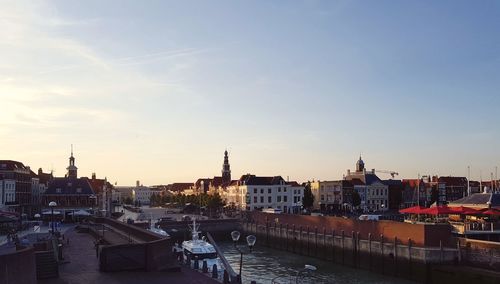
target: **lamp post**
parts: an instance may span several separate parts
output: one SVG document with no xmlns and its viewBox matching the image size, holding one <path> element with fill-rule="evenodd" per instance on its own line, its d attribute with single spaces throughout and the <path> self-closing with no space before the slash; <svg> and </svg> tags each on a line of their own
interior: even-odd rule
<svg viewBox="0 0 500 284">
<path fill-rule="evenodd" d="M 54 234 L 54 227 L 55 229 L 54 222 L 54 207 L 58 206 L 56 205 L 58 204 L 54 201 L 50 201 L 52 202 L 49 202 L 49 206 L 51 209 L 51 224 L 52 234 Z"/>
<path fill-rule="evenodd" d="M 233 241 L 235 249 L 240 253 L 240 263 L 238 279 L 239 277 L 239 283 L 242 283 L 242 270 L 243 254 L 244 254 L 243 250 L 238 247 L 237 243 L 241 235 L 239 231 L 232 231 L 231 233 L 231 237 Z M 256 241 L 256 237 L 253 235 L 248 235 L 246 238 L 247 244 L 251 253 L 253 247 L 254 246 Z"/>
<path fill-rule="evenodd" d="M 93 194 L 89 196 L 89 199 L 93 200 L 91 204 L 92 212 L 93 215 L 95 215 L 94 208 L 95 202 L 96 204 L 97 196 Z"/>
</svg>

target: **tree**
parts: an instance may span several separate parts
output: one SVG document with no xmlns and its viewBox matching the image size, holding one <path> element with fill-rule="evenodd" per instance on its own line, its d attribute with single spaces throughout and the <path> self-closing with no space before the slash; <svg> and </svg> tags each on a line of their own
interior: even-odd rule
<svg viewBox="0 0 500 284">
<path fill-rule="evenodd" d="M 307 182 L 304 189 L 304 196 L 302 201 L 304 209 L 305 208 L 310 208 L 313 206 L 314 200 L 314 195 L 313 195 L 311 190 L 311 186 L 310 182 Z"/>
<path fill-rule="evenodd" d="M 359 193 L 357 191 L 353 191 L 352 196 L 352 206 L 354 207 L 358 207 L 361 203 L 361 199 Z"/>
<path fill-rule="evenodd" d="M 123 203 L 126 204 L 130 205 L 134 202 L 133 201 L 131 197 L 126 197 L 125 199 L 124 197 Z"/>
<path fill-rule="evenodd" d="M 216 212 L 221 209 L 225 206 L 225 202 L 224 201 L 219 194 L 220 193 L 216 193 L 207 197 L 207 207 L 210 211 L 211 212 Z"/>
</svg>

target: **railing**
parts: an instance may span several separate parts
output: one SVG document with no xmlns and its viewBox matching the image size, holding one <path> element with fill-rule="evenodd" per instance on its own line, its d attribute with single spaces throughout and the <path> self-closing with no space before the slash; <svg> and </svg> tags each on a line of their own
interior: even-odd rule
<svg viewBox="0 0 500 284">
<path fill-rule="evenodd" d="M 223 253 L 217 245 L 216 243 L 209 232 L 207 232 L 207 237 L 209 241 L 214 247 L 224 267 L 224 270 L 228 272 L 230 279 L 231 283 L 238 283 L 238 275 L 231 266 L 225 257 Z"/>
<path fill-rule="evenodd" d="M 452 231 L 459 234 L 476 233 L 477 233 L 500 232 L 500 223 L 485 223 L 473 222 L 469 223 L 455 222 L 450 222 L 450 223 L 452 227 Z"/>
</svg>

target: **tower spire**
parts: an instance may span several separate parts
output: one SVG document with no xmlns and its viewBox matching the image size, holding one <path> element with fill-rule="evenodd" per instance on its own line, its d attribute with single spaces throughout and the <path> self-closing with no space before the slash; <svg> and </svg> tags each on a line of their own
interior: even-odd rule
<svg viewBox="0 0 500 284">
<path fill-rule="evenodd" d="M 228 154 L 227 147 L 224 153 L 224 160 L 222 170 L 222 186 L 224 187 L 230 184 L 231 180 L 231 175 L 230 166 L 228 158 Z"/>
<path fill-rule="evenodd" d="M 73 157 L 73 144 L 71 144 L 71 157 Z"/>
</svg>

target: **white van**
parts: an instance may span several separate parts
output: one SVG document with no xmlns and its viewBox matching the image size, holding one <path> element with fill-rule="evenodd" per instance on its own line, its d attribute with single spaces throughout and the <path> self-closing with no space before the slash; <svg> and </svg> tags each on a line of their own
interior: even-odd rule
<svg viewBox="0 0 500 284">
<path fill-rule="evenodd" d="M 281 209 L 269 208 L 265 208 L 267 209 L 263 209 L 262 212 L 264 213 L 277 214 L 281 214 L 282 212 L 282 210 Z"/>
<path fill-rule="evenodd" d="M 360 215 L 358 219 L 361 220 L 371 220 L 376 221 L 380 220 L 381 215 L 370 215 L 366 214 L 368 215 Z"/>
</svg>

